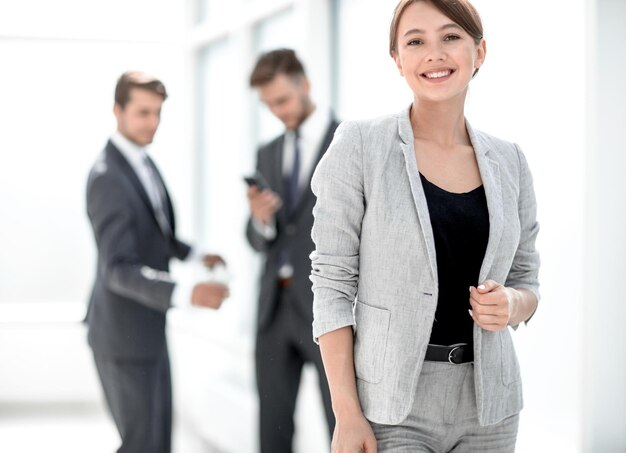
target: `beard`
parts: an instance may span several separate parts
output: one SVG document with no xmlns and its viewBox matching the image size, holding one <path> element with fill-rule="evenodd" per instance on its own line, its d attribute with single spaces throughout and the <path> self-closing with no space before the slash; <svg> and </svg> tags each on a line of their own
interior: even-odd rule
<svg viewBox="0 0 626 453">
<path fill-rule="evenodd" d="M 314 106 L 309 96 L 307 95 L 302 95 L 300 99 L 300 106 L 301 104 L 300 114 L 296 118 L 296 125 L 295 129 L 299 128 L 302 124 L 310 115 L 314 111 Z"/>
</svg>

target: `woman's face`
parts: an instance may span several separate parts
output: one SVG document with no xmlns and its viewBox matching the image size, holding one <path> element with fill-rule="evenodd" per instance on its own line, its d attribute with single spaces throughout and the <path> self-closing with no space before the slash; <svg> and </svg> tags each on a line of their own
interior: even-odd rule
<svg viewBox="0 0 626 453">
<path fill-rule="evenodd" d="M 478 45 L 469 34 L 427 1 L 420 1 L 407 7 L 399 22 L 397 40 L 397 52 L 394 52 L 394 59 L 401 74 L 406 80 L 417 99 L 439 102 L 458 98 L 461 95 L 463 101 L 475 69 L 481 66 L 484 61 L 486 50 L 484 39 Z"/>
</svg>

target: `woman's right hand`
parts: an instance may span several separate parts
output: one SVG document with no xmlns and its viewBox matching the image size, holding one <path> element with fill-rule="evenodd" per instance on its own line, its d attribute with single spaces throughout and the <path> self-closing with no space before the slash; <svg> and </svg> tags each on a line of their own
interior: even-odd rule
<svg viewBox="0 0 626 453">
<path fill-rule="evenodd" d="M 320 348 L 331 393 L 333 411 L 335 415 L 336 421 L 331 447 L 332 453 L 377 453 L 377 444 L 373 431 L 360 406 L 356 384 L 353 349 L 353 331 L 351 326 L 346 326 L 324 334 L 319 337 Z"/>
<path fill-rule="evenodd" d="M 372 429 L 369 423 L 362 413 L 341 417 L 337 417 L 331 447 L 331 453 L 377 453 L 377 443 Z"/>
</svg>

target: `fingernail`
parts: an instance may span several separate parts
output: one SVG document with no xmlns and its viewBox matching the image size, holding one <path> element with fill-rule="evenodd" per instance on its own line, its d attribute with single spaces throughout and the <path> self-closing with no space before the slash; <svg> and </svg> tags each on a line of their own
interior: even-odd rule
<svg viewBox="0 0 626 453">
<path fill-rule="evenodd" d="M 469 292 L 471 292 L 472 288 L 472 286 L 469 286 Z"/>
<path fill-rule="evenodd" d="M 471 317 L 473 317 L 473 313 L 471 309 L 468 309 L 468 313 L 469 313 Z"/>
<path fill-rule="evenodd" d="M 480 285 L 479 284 L 478 289 L 484 290 L 485 288 L 485 286 L 484 285 Z"/>
</svg>

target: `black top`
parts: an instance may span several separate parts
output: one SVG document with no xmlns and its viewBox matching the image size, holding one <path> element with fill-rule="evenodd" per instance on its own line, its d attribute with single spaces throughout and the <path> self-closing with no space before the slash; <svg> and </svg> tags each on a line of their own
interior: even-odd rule
<svg viewBox="0 0 626 453">
<path fill-rule="evenodd" d="M 435 242 L 439 287 L 438 302 L 430 340 L 430 344 L 449 345 L 463 342 L 473 347 L 473 321 L 467 310 L 472 308 L 469 303 L 469 286 L 477 286 L 480 270 L 487 246 L 489 231 L 489 214 L 483 185 L 467 193 L 455 193 L 449 192 L 433 184 L 420 174 L 427 202 Z"/>
</svg>

